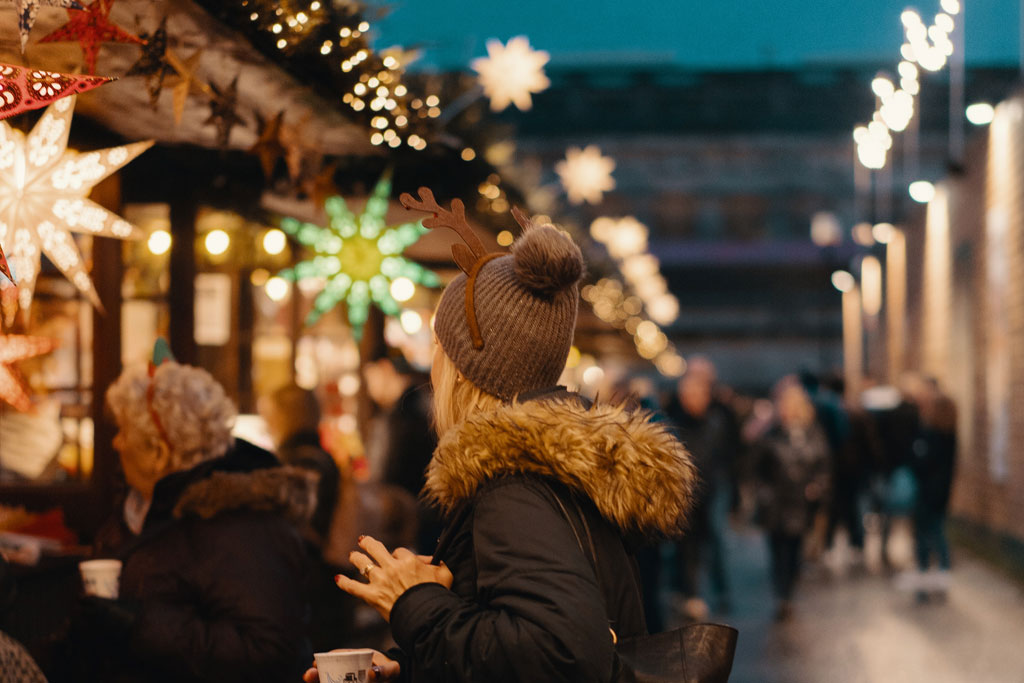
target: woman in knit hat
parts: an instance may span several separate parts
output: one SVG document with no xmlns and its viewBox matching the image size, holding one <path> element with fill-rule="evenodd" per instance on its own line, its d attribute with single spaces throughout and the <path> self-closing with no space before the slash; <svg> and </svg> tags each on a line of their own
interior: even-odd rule
<svg viewBox="0 0 1024 683">
<path fill-rule="evenodd" d="M 681 529 L 696 475 L 687 453 L 667 429 L 619 406 L 592 405 L 556 385 L 572 343 L 584 264 L 580 250 L 565 233 L 550 225 L 536 226 L 516 212 L 524 231 L 508 253 L 487 254 L 466 223 L 461 202 L 455 200 L 450 211 L 439 207 L 428 190 L 420 188 L 421 201 L 402 195 L 404 206 L 433 213 L 426 227 L 453 227 L 467 243 L 452 249 L 463 272 L 445 289 L 435 315 L 437 344 L 432 370 L 435 420 L 440 442 L 428 469 L 424 495 L 441 509 L 447 522 L 432 559 L 402 549 L 392 552 L 372 537 L 362 537 L 351 559 L 366 581 L 337 578 L 339 587 L 367 602 L 389 621 L 398 649 L 376 656 L 371 680 L 437 681 L 608 681 L 617 678 L 616 639 L 644 634 L 644 615 L 629 541 L 646 535 L 671 535 Z M 317 680 L 315 669 L 307 672 L 306 681 Z"/>
</svg>

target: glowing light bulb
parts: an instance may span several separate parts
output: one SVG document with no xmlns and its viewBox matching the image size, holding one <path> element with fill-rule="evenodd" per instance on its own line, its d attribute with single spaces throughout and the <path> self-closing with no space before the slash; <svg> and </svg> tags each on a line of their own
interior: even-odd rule
<svg viewBox="0 0 1024 683">
<path fill-rule="evenodd" d="M 224 230 L 216 229 L 207 234 L 204 243 L 206 250 L 212 255 L 219 255 L 226 252 L 230 245 L 230 237 Z"/>
<path fill-rule="evenodd" d="M 287 244 L 286 236 L 284 232 L 278 229 L 271 229 L 266 232 L 263 239 L 263 248 L 268 254 L 275 255 L 281 254 L 284 250 Z"/>
<path fill-rule="evenodd" d="M 170 233 L 165 230 L 159 229 L 152 232 L 149 237 L 147 242 L 147 246 L 150 252 L 155 255 L 160 255 L 165 253 L 171 248 L 172 238 Z"/>
<path fill-rule="evenodd" d="M 415 285 L 409 278 L 403 277 L 398 277 L 391 283 L 390 290 L 391 295 L 396 301 L 401 302 L 407 301 L 413 297 L 415 293 Z"/>
<path fill-rule="evenodd" d="M 290 290 L 290 285 L 288 281 L 278 276 L 270 278 L 265 284 L 264 289 L 266 294 L 272 301 L 279 302 L 283 300 L 288 294 Z"/>
<path fill-rule="evenodd" d="M 846 292 L 851 290 L 855 285 L 855 280 L 851 273 L 844 270 L 837 270 L 831 274 L 831 281 L 836 290 L 842 292 Z"/>
<path fill-rule="evenodd" d="M 881 244 L 888 244 L 891 240 L 895 229 L 893 225 L 889 223 L 878 223 L 872 227 L 872 236 L 875 241 Z"/>
<path fill-rule="evenodd" d="M 912 199 L 919 203 L 928 203 L 935 197 L 935 186 L 929 181 L 920 180 L 910 184 L 908 191 Z"/>
<path fill-rule="evenodd" d="M 423 321 L 421 316 L 417 311 L 407 310 L 401 313 L 400 318 L 400 323 L 403 330 L 410 336 L 417 334 L 423 328 Z"/>
<path fill-rule="evenodd" d="M 966 109 L 966 116 L 969 122 L 978 126 L 990 124 L 994 118 L 994 107 L 990 104 L 983 102 L 970 104 Z"/>
</svg>

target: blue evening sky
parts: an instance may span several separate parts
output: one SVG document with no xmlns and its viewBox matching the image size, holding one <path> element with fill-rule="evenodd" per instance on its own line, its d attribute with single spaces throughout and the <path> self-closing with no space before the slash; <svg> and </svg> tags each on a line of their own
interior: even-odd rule
<svg viewBox="0 0 1024 683">
<path fill-rule="evenodd" d="M 535 48 L 550 52 L 553 64 L 636 63 L 667 63 L 704 68 L 751 68 L 819 63 L 898 61 L 903 35 L 899 15 L 909 3 L 893 0 L 389 0 L 390 15 L 376 24 L 376 47 L 422 45 L 426 50 L 420 67 L 466 68 L 470 59 L 485 53 L 485 40 L 526 34 Z M 1020 0 L 960 0 L 965 7 L 967 60 L 971 64 L 1017 64 L 1019 57 Z M 939 0 L 919 0 L 915 6 L 929 25 L 940 8 Z"/>
</svg>

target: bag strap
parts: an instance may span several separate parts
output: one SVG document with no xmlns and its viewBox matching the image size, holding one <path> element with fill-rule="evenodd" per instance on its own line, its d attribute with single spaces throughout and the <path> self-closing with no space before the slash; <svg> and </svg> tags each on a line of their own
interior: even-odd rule
<svg viewBox="0 0 1024 683">
<path fill-rule="evenodd" d="M 573 496 L 572 500 L 576 515 L 583 527 L 589 549 L 585 548 L 583 541 L 570 513 L 558 492 L 546 482 L 541 481 L 556 502 L 562 514 L 573 533 L 581 552 L 587 559 L 591 566 L 599 590 L 602 596 L 602 602 L 604 602 L 604 585 L 596 559 L 596 550 L 590 528 L 585 515 L 579 505 L 578 501 Z M 614 629 L 609 626 L 609 630 L 612 636 L 613 644 L 617 644 L 618 636 Z M 605 603 L 606 620 L 608 617 L 607 603 Z"/>
</svg>

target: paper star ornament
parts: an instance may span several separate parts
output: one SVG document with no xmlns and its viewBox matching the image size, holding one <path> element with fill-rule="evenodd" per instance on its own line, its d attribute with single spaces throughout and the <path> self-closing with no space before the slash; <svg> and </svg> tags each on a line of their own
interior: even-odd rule
<svg viewBox="0 0 1024 683">
<path fill-rule="evenodd" d="M 99 50 L 102 43 L 112 42 L 142 44 L 143 40 L 111 22 L 109 16 L 114 0 L 94 0 L 94 2 L 80 10 L 68 9 L 69 19 L 68 23 L 44 37 L 39 42 L 58 42 L 75 41 L 79 43 L 82 49 L 87 73 L 94 74 Z"/>
<path fill-rule="evenodd" d="M 600 149 L 594 145 L 589 145 L 583 149 L 572 147 L 567 150 L 566 159 L 557 163 L 555 169 L 571 203 L 580 204 L 587 202 L 593 204 L 599 204 L 604 193 L 615 188 L 615 181 L 611 174 L 615 167 L 615 161 L 602 155 Z"/>
<path fill-rule="evenodd" d="M 44 253 L 71 282 L 99 308 L 100 302 L 71 232 L 128 239 L 141 238 L 141 232 L 126 221 L 86 198 L 93 186 L 129 162 L 152 145 L 152 141 L 82 153 L 66 148 L 76 96 L 70 96 L 59 100 L 50 106 L 27 136 L 4 121 L 0 123 L 0 242 L 6 246 L 8 258 L 19 278 L 19 302 L 25 315 L 29 310 L 40 265 L 40 254 Z"/>
<path fill-rule="evenodd" d="M 46 354 L 53 350 L 57 345 L 55 340 L 49 338 L 18 335 L 0 335 L 0 399 L 13 407 L 20 412 L 28 412 L 31 408 L 30 392 L 21 373 L 13 364 L 18 361 Z"/>
<path fill-rule="evenodd" d="M 151 105 L 155 107 L 166 77 L 175 71 L 166 58 L 168 45 L 166 26 L 167 21 L 166 16 L 153 34 L 142 34 L 143 43 L 141 57 L 126 71 L 126 76 L 143 76 L 146 81 L 147 89 L 150 95 Z"/>
<path fill-rule="evenodd" d="M 539 93 L 546 89 L 551 83 L 544 73 L 543 67 L 549 60 L 548 52 L 532 50 L 526 36 L 519 36 L 510 39 L 506 45 L 495 39 L 487 41 L 488 56 L 475 59 L 471 62 L 471 68 L 479 74 L 479 81 L 489 99 L 492 111 L 501 111 L 513 104 L 522 111 L 529 110 L 532 106 L 531 93 Z"/>
<path fill-rule="evenodd" d="M 43 107 L 63 97 L 88 91 L 115 79 L 105 77 L 72 75 L 35 69 L 29 69 L 14 65 L 0 64 L 0 119 L 7 118 L 26 111 Z"/>
<path fill-rule="evenodd" d="M 82 9 L 81 5 L 75 0 L 14 0 L 15 8 L 17 12 L 22 54 L 24 53 L 30 33 L 33 27 L 40 5 L 62 8 Z"/>
<path fill-rule="evenodd" d="M 387 315 L 395 316 L 401 314 L 401 307 L 392 294 L 392 284 L 401 278 L 429 287 L 439 286 L 440 280 L 435 273 L 402 256 L 402 252 L 428 231 L 418 221 L 390 227 L 384 225 L 391 188 L 390 179 L 385 176 L 376 185 L 361 214 L 355 215 L 340 196 L 331 197 L 325 204 L 329 224 L 324 227 L 290 218 L 281 220 L 281 228 L 315 253 L 313 257 L 280 274 L 290 280 L 320 279 L 326 283 L 316 299 L 305 323 L 309 326 L 344 299 L 347 305 L 349 322 L 356 337 L 360 337 L 372 303 Z"/>
</svg>

